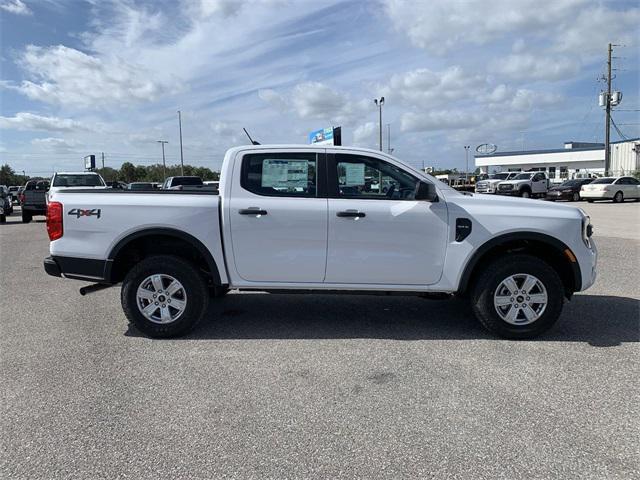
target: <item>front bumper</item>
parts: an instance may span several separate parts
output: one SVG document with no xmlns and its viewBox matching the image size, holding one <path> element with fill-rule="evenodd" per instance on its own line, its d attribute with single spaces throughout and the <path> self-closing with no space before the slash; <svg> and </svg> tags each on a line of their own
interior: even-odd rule
<svg viewBox="0 0 640 480">
<path fill-rule="evenodd" d="M 571 200 L 573 197 L 573 192 L 566 193 L 559 191 L 548 191 L 545 197 L 549 200 Z"/>
<path fill-rule="evenodd" d="M 489 187 L 476 187 L 475 192 L 475 193 L 492 194 L 496 193 L 496 192 L 495 188 Z"/>
</svg>

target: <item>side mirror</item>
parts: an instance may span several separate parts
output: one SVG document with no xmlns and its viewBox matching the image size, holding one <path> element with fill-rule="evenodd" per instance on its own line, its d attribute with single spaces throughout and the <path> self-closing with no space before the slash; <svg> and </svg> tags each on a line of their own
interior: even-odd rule
<svg viewBox="0 0 640 480">
<path fill-rule="evenodd" d="M 438 198 L 437 191 L 435 185 L 429 182 L 420 181 L 418 185 L 417 190 L 415 197 L 415 200 L 423 200 L 431 202 L 437 202 Z"/>
</svg>

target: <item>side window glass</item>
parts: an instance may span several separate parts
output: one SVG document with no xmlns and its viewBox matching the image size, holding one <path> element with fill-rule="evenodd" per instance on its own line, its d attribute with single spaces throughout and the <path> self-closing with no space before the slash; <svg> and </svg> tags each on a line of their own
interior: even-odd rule
<svg viewBox="0 0 640 480">
<path fill-rule="evenodd" d="M 363 156 L 346 154 L 335 154 L 338 185 L 338 196 L 342 198 L 385 199 L 414 199 L 418 182 L 416 178 L 392 164 L 375 158 Z"/>
<path fill-rule="evenodd" d="M 267 196 L 296 197 L 317 197 L 317 153 L 263 153 L 247 155 L 243 158 L 241 180 L 241 187 L 255 194 Z"/>
</svg>

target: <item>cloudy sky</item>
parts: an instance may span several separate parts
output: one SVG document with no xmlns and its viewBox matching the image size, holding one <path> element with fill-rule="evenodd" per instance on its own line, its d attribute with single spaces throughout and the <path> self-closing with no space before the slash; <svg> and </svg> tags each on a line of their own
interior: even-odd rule
<svg viewBox="0 0 640 480">
<path fill-rule="evenodd" d="M 639 112 L 640 9 L 635 1 L 556 0 L 383 0 L 377 1 L 233 0 L 135 1 L 79 0 L 0 0 L 1 61 L 0 161 L 31 174 L 46 174 L 55 169 L 81 168 L 83 155 L 104 152 L 107 165 L 116 166 L 127 160 L 142 164 L 157 163 L 161 157 L 159 139 L 167 140 L 168 162 L 179 162 L 177 110 L 182 110 L 185 162 L 219 168 L 225 148 L 245 142 L 242 126 L 262 143 L 306 143 L 308 131 L 326 126 L 343 125 L 344 144 L 377 148 L 377 109 L 372 99 L 385 95 L 383 125 L 390 124 L 393 153 L 417 166 L 464 167 L 464 146 L 495 142 L 501 151 L 537 148 L 559 148 L 565 140 L 603 141 L 603 114 L 597 103 L 597 94 L 605 85 L 597 80 L 605 71 L 607 42 L 618 43 L 614 87 L 624 92 L 624 100 L 614 118 L 626 136 L 640 137 Z"/>
</svg>

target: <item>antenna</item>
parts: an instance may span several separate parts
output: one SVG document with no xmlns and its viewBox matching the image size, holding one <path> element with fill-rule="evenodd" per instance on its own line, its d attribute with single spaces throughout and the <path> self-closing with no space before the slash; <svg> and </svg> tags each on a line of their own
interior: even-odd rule
<svg viewBox="0 0 640 480">
<path fill-rule="evenodd" d="M 249 139 L 251 141 L 252 145 L 260 145 L 260 143 L 256 141 L 253 140 L 247 131 L 246 128 L 243 127 L 243 129 L 245 133 Z"/>
</svg>

